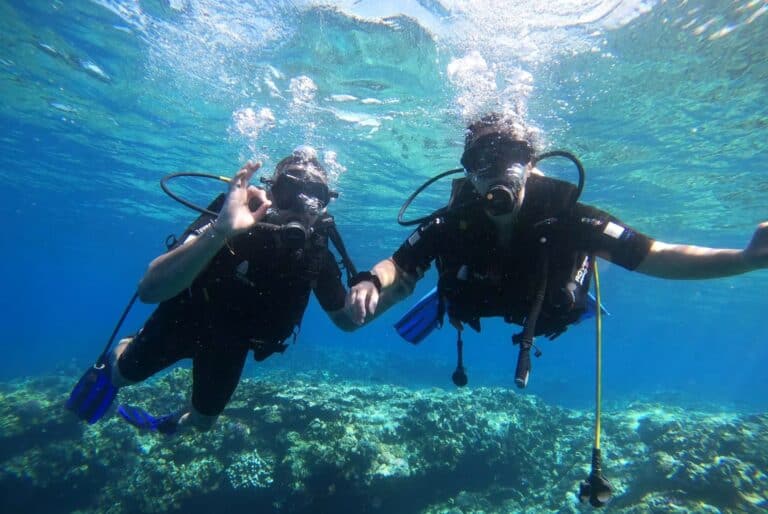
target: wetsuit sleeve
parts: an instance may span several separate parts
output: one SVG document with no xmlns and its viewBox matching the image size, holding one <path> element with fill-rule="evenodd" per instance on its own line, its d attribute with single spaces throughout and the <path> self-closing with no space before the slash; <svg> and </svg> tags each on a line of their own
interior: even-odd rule
<svg viewBox="0 0 768 514">
<path fill-rule="evenodd" d="M 579 203 L 575 208 L 572 230 L 569 236 L 574 238 L 577 246 L 591 253 L 600 253 L 608 256 L 608 260 L 630 270 L 635 270 L 648 254 L 653 243 L 653 239 L 633 229 L 615 217 L 597 208 Z"/>
<path fill-rule="evenodd" d="M 408 237 L 393 255 L 393 259 L 396 265 L 407 273 L 420 277 L 428 270 L 432 261 L 438 256 L 438 244 L 440 240 L 440 235 L 444 232 L 442 229 L 445 223 L 442 218 L 436 218 L 421 225 Z"/>
<path fill-rule="evenodd" d="M 323 257 L 323 262 L 317 279 L 314 288 L 314 292 L 321 306 L 324 310 L 329 312 L 336 311 L 344 307 L 346 291 L 341 280 L 341 271 L 336 261 L 334 256 L 330 251 L 326 251 Z"/>
</svg>

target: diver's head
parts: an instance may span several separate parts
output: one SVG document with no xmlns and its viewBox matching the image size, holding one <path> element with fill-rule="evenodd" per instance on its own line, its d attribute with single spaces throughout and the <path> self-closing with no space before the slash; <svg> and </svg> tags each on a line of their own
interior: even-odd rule
<svg viewBox="0 0 768 514">
<path fill-rule="evenodd" d="M 312 147 L 304 146 L 295 148 L 291 155 L 281 160 L 277 165 L 272 178 L 264 180 L 270 187 L 270 192 L 274 205 L 278 211 L 289 212 L 314 218 L 323 213 L 331 199 L 338 195 L 329 189 L 327 182 L 327 174 L 317 158 L 317 153 Z"/>
<path fill-rule="evenodd" d="M 466 130 L 465 146 L 461 161 L 467 175 L 477 192 L 487 200 L 486 211 L 491 215 L 496 216 L 518 213 L 524 197 L 525 183 L 532 167 L 531 162 L 534 156 L 532 132 L 519 123 L 496 113 L 492 113 L 471 124 Z"/>
</svg>

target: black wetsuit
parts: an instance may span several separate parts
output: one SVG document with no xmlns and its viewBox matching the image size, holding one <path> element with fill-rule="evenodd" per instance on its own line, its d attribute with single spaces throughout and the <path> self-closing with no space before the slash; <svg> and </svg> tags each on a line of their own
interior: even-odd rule
<svg viewBox="0 0 768 514">
<path fill-rule="evenodd" d="M 120 374 L 130 381 L 140 381 L 184 358 L 193 359 L 193 381 L 192 404 L 200 414 L 214 416 L 222 412 L 238 383 L 248 352 L 253 349 L 256 360 L 263 360 L 273 353 L 285 351 L 285 342 L 298 327 L 309 300 L 310 290 L 314 292 L 324 310 L 333 311 L 343 308 L 345 296 L 340 270 L 333 255 L 325 245 L 319 244 L 300 250 L 291 250 L 280 245 L 273 234 L 265 231 L 256 231 L 234 237 L 214 258 L 189 287 L 174 297 L 161 303 L 123 353 L 118 362 Z M 197 224 L 204 224 L 202 217 Z"/>
<path fill-rule="evenodd" d="M 479 205 L 449 210 L 442 216 L 421 225 L 393 255 L 394 262 L 406 272 L 420 276 L 436 260 L 439 277 L 438 287 L 442 298 L 447 300 L 447 312 L 451 317 L 479 328 L 479 318 L 501 316 L 508 322 L 522 325 L 528 314 L 539 283 L 543 248 L 547 251 L 549 287 L 536 330 L 536 334 L 552 334 L 562 330 L 581 315 L 559 312 L 558 296 L 571 276 L 579 255 L 608 254 L 612 262 L 631 270 L 637 267 L 647 254 L 653 241 L 605 212 L 590 206 L 573 202 L 575 188 L 568 183 L 532 174 L 527 183 L 525 199 L 517 221 L 511 229 L 509 247 L 499 247 L 495 226 Z M 546 238 L 546 249 L 540 242 Z"/>
</svg>

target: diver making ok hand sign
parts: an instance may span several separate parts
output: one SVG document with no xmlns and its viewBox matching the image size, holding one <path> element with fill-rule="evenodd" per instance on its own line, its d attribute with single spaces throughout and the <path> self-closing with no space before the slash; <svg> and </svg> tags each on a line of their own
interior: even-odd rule
<svg viewBox="0 0 768 514">
<path fill-rule="evenodd" d="M 117 410 L 126 421 L 141 429 L 172 433 L 184 425 L 208 430 L 224 409 L 239 382 L 246 357 L 251 350 L 258 362 L 287 348 L 286 340 L 296 335 L 312 291 L 332 321 L 346 331 L 354 327 L 343 307 L 346 293 L 339 267 L 327 241 L 334 243 L 350 276 L 355 272 L 327 207 L 336 194 L 328 188 L 326 173 L 312 148 L 300 147 L 278 163 L 271 178 L 262 178 L 267 190 L 250 185 L 250 180 L 261 164 L 248 162 L 229 181 L 228 193 L 220 195 L 205 210 L 172 196 L 203 213 L 167 251 L 152 261 L 136 292 L 141 301 L 159 304 L 137 335 L 121 340 L 112 353 L 105 352 L 77 384 L 66 407 L 92 424 L 105 414 L 120 387 L 139 382 L 185 358 L 192 359 L 192 398 L 188 407 L 164 416 L 153 416 L 140 408 L 122 405 Z"/>
</svg>

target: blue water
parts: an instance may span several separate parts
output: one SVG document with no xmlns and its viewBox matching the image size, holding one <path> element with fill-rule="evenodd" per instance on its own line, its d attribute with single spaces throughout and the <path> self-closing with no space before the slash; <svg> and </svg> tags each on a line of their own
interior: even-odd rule
<svg viewBox="0 0 768 514">
<path fill-rule="evenodd" d="M 410 232 L 394 223 L 397 211 L 407 195 L 432 174 L 458 166 L 465 123 L 488 110 L 516 110 L 541 131 L 546 147 L 573 150 L 583 161 L 588 173 L 584 201 L 608 210 L 641 231 L 665 241 L 737 248 L 744 247 L 758 222 L 768 219 L 768 49 L 766 2 L 522 1 L 512 10 L 502 1 L 300 2 L 56 0 L 0 3 L 0 94 L 0 164 L 4 294 L 0 297 L 3 343 L 0 380 L 85 367 L 100 350 L 150 260 L 162 251 L 166 235 L 180 232 L 195 215 L 162 194 L 157 181 L 166 173 L 184 169 L 229 174 L 248 158 L 263 160 L 267 170 L 299 143 L 319 148 L 341 194 L 331 208 L 356 265 L 364 269 L 390 254 Z M 612 315 L 605 320 L 605 398 L 618 403 L 649 395 L 674 401 L 759 410 L 768 408 L 768 336 L 764 325 L 768 271 L 720 280 L 672 282 L 642 276 L 602 263 L 603 297 Z M 455 360 L 453 332 L 445 328 L 415 348 L 397 337 L 391 326 L 411 303 L 406 301 L 354 335 L 336 331 L 313 299 L 296 346 L 263 366 L 328 366 L 324 354 L 349 351 L 367 363 L 328 370 L 357 379 L 448 387 Z M 590 406 L 594 377 L 594 327 L 583 324 L 554 342 L 543 342 L 528 391 L 556 404 Z M 481 333 L 467 335 L 465 355 L 471 385 L 498 384 L 512 387 L 516 350 L 510 343 L 511 328 L 490 320 Z M 447 182 L 424 195 L 415 209 L 426 212 L 447 199 Z M 216 183 L 196 183 L 184 190 L 200 202 L 222 189 Z M 129 317 L 122 333 L 137 329 L 152 308 L 140 305 Z M 413 300 L 434 286 L 434 271 L 418 284 Z M 249 362 L 245 375 L 257 377 L 262 368 Z"/>
</svg>

